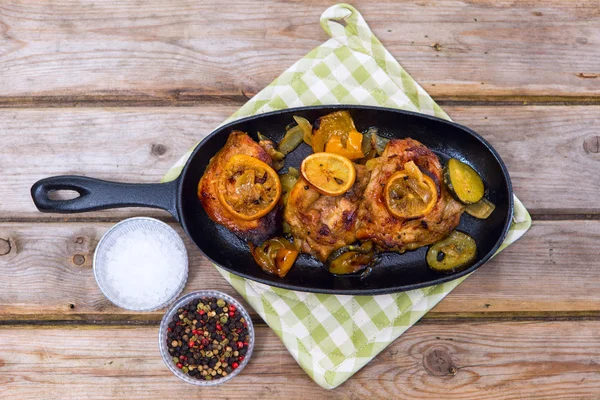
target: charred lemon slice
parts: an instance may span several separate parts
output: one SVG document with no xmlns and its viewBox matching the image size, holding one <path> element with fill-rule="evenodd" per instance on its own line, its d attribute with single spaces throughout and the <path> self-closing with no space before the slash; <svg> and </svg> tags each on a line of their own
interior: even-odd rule
<svg viewBox="0 0 600 400">
<path fill-rule="evenodd" d="M 356 172 L 353 164 L 348 158 L 338 155 L 330 153 L 315 153 L 305 158 L 301 165 L 301 174 L 319 193 L 332 196 L 342 195 L 351 188 L 355 181 L 356 177 Z"/>
<path fill-rule="evenodd" d="M 269 213 L 276 205 L 281 195 L 281 185 L 277 173 L 267 164 L 256 158 L 245 155 L 235 155 L 227 162 L 219 178 L 218 191 L 218 199 L 225 209 L 239 219 L 244 220 L 255 220 Z"/>
<path fill-rule="evenodd" d="M 423 217 L 430 213 L 434 207 L 438 199 L 438 194 L 436 185 L 432 179 L 421 172 L 414 162 L 410 161 L 404 165 L 404 170 L 394 173 L 388 181 L 384 189 L 385 204 L 391 214 L 398 218 L 407 219 L 411 219 Z"/>
</svg>

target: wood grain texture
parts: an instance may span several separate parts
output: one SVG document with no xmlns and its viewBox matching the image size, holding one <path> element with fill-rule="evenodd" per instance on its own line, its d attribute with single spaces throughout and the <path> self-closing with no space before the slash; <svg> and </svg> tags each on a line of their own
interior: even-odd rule
<svg viewBox="0 0 600 400">
<path fill-rule="evenodd" d="M 600 266 L 597 255 L 597 244 L 600 239 L 600 221 L 538 221 L 525 237 L 504 251 L 470 277 L 440 303 L 427 317 L 432 319 L 521 316 L 526 317 L 600 315 L 600 282 L 596 275 Z M 132 313 L 113 306 L 99 291 L 92 273 L 92 256 L 97 242 L 111 223 L 1 223 L 0 228 L 0 239 L 7 239 L 13 244 L 9 253 L 0 257 L 0 320 L 37 320 L 128 321 L 158 321 L 162 315 L 161 311 L 150 313 Z M 204 289 L 220 290 L 241 299 L 215 269 L 186 238 L 190 261 L 189 279 L 184 292 Z M 172 224 L 182 236 L 181 229 Z"/>
<path fill-rule="evenodd" d="M 32 184 L 42 178 L 55 175 L 84 175 L 101 179 L 129 182 L 157 183 L 171 166 L 187 151 L 235 111 L 234 107 L 219 106 L 207 108 L 191 108 L 67 109 L 0 110 L 0 122 L 3 144 L 0 148 L 0 169 L 4 178 L 0 184 L 0 190 L 5 196 L 0 203 L 0 218 L 5 219 L 10 216 L 59 219 L 83 217 L 120 218 L 127 216 L 144 214 L 164 218 L 168 218 L 168 213 L 155 210 L 119 210 L 73 215 L 39 214 L 31 200 L 29 191 Z"/>
<path fill-rule="evenodd" d="M 0 220 L 69 220 L 97 218 L 115 220 L 128 216 L 145 215 L 168 218 L 167 213 L 148 209 L 115 210 L 74 215 L 40 214 L 32 203 L 29 192 L 31 185 L 39 179 L 54 175 L 77 174 L 115 181 L 156 183 L 177 159 L 236 110 L 235 106 L 206 106 L 169 108 L 9 109 L 0 110 L 0 169 L 2 176 L 0 183 Z M 515 192 L 533 214 L 563 213 L 600 214 L 600 206 L 597 200 L 600 171 L 599 133 L 596 129 L 600 120 L 600 106 L 536 106 L 520 107 L 453 106 L 445 108 L 454 120 L 476 130 L 492 143 L 506 162 L 511 175 Z"/>
<path fill-rule="evenodd" d="M 0 330 L 0 396 L 4 398 L 38 399 L 41 393 L 48 398 L 127 399 L 152 398 L 186 398 L 190 397 L 202 399 L 249 397 L 256 398 L 301 399 L 313 398 L 350 399 L 374 398 L 431 399 L 594 399 L 600 391 L 600 321 L 587 321 L 574 326 L 572 322 L 563 322 L 427 324 L 417 324 L 381 353 L 368 365 L 335 390 L 329 392 L 317 386 L 299 367 L 272 331 L 264 326 L 258 326 L 255 352 L 246 369 L 237 377 L 226 384 L 208 389 L 197 389 L 178 380 L 162 363 L 156 339 L 158 327 L 96 327 L 74 329 L 70 327 L 5 327 Z M 446 360 L 448 364 L 438 363 L 440 359 Z"/>
<path fill-rule="evenodd" d="M 99 240 L 112 224 L 108 223 L 52 223 L 48 224 L 32 223 L 22 224 L 0 224 L 0 239 L 8 240 L 13 244 L 9 253 L 0 257 L 0 271 L 3 278 L 0 282 L 0 319 L 81 320 L 91 321 L 98 320 L 156 321 L 163 317 L 161 312 L 147 313 L 133 313 L 114 306 L 100 291 L 95 280 L 92 268 L 94 251 Z M 220 290 L 234 296 L 246 306 L 246 303 L 190 241 L 180 227 L 173 223 L 172 225 L 184 239 L 188 250 L 189 262 L 188 282 L 183 293 L 204 289 Z"/>
<path fill-rule="evenodd" d="M 105 99 L 139 101 L 174 101 L 215 96 L 242 97 L 256 93 L 302 56 L 328 38 L 319 26 L 319 16 L 333 1 L 301 0 L 292 2 L 273 0 L 234 1 L 230 2 L 171 0 L 132 0 L 101 2 L 89 0 L 57 0 L 50 3 L 7 0 L 0 5 L 0 102 L 8 106 L 38 98 L 46 103 Z M 573 1 L 547 0 L 542 3 L 527 1 L 446 0 L 433 2 L 416 0 L 399 2 L 375 0 L 363 0 L 354 3 L 386 47 L 436 99 L 521 99 L 528 96 L 556 99 L 598 99 L 600 95 L 600 13 L 597 0 Z"/>
</svg>

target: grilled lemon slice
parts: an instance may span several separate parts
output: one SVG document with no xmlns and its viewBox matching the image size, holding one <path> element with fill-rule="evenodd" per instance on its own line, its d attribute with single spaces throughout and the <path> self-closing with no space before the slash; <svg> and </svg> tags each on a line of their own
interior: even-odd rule
<svg viewBox="0 0 600 400">
<path fill-rule="evenodd" d="M 245 155 L 234 155 L 226 164 L 219 178 L 217 196 L 223 207 L 237 218 L 243 220 L 255 220 L 267 214 L 276 206 L 281 194 L 281 184 L 277 173 L 267 164 L 256 158 Z"/>
<path fill-rule="evenodd" d="M 336 154 L 328 153 L 315 153 L 305 158 L 301 165 L 301 174 L 319 193 L 332 196 L 342 195 L 350 189 L 354 183 L 356 178 L 356 173 L 353 163 L 347 158 Z"/>
<path fill-rule="evenodd" d="M 413 219 L 423 217 L 430 213 L 434 207 L 438 199 L 438 193 L 436 183 L 428 176 L 423 174 L 415 163 L 411 161 L 404 164 L 404 170 L 394 173 L 388 180 L 384 189 L 384 195 L 386 207 L 391 214 L 398 218 L 407 219 Z"/>
</svg>

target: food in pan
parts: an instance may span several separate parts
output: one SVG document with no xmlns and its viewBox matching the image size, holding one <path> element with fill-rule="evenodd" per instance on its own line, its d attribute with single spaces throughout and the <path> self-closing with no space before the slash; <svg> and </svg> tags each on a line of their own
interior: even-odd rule
<svg viewBox="0 0 600 400">
<path fill-rule="evenodd" d="M 331 253 L 326 262 L 326 264 L 330 273 L 338 275 L 342 275 L 354 273 L 362 270 L 373 264 L 375 254 L 375 250 L 372 241 L 362 242 L 362 245 L 349 245 L 340 248 Z"/>
<path fill-rule="evenodd" d="M 453 231 L 448 237 L 432 245 L 427 252 L 427 264 L 434 270 L 443 273 L 450 273 L 458 271 L 472 263 L 476 256 L 476 244 L 473 238 L 466 234 L 458 231 Z"/>
<path fill-rule="evenodd" d="M 309 182 L 304 176 L 300 177 L 290 193 L 284 211 L 284 220 L 289 225 L 294 242 L 303 253 L 311 254 L 323 262 L 327 259 L 331 252 L 341 247 L 356 242 L 356 225 L 358 209 L 362 198 L 362 194 L 368 182 L 368 174 L 364 166 L 357 165 L 351 167 L 355 169 L 356 177 L 351 188 L 341 195 L 327 195 L 322 193 Z"/>
<path fill-rule="evenodd" d="M 356 130 L 354 123 L 348 111 L 337 111 L 324 116 L 320 118 L 315 122 L 311 139 L 312 148 L 315 153 L 323 152 L 336 154 L 352 160 L 363 158 L 362 145 L 363 135 Z"/>
<path fill-rule="evenodd" d="M 277 175 L 272 168 L 273 161 L 268 152 L 245 133 L 238 131 L 233 131 L 230 135 L 225 145 L 210 161 L 198 185 L 198 196 L 205 211 L 213 221 L 224 226 L 243 239 L 258 245 L 273 236 L 279 229 L 278 215 L 279 210 L 275 206 L 281 193 L 281 183 L 272 177 Z"/>
<path fill-rule="evenodd" d="M 299 252 L 293 244 L 286 239 L 281 237 L 277 237 L 275 238 L 269 239 L 259 246 L 255 246 L 251 243 L 249 243 L 249 247 L 256 262 L 265 272 L 277 275 L 282 278 L 287 274 L 298 256 Z"/>
<path fill-rule="evenodd" d="M 484 192 L 484 185 L 476 171 L 468 165 L 456 159 L 450 159 L 444 169 L 444 181 L 451 192 L 456 198 L 459 201 L 465 204 L 473 204 L 478 202 L 483 198 Z"/>
<path fill-rule="evenodd" d="M 489 217 L 495 208 L 494 204 L 484 197 L 479 202 L 472 204 L 468 205 L 465 209 L 466 213 L 476 218 L 481 219 L 485 219 Z"/>
<path fill-rule="evenodd" d="M 248 243 L 255 261 L 266 272 L 283 278 L 291 269 L 299 254 L 304 253 L 317 258 L 334 275 L 357 273 L 376 264 L 379 252 L 404 252 L 430 245 L 426 258 L 431 270 L 442 273 L 457 272 L 471 265 L 476 260 L 477 246 L 472 237 L 455 230 L 464 211 L 476 218 L 485 219 L 494 211 L 495 205 L 484 197 L 485 185 L 475 170 L 460 160 L 450 159 L 443 166 L 437 155 L 423 144 L 413 139 L 388 139 L 381 136 L 375 126 L 359 133 L 348 111 L 337 111 L 318 118 L 313 124 L 301 117 L 294 116 L 295 124 L 288 126 L 282 140 L 277 144 L 257 132 L 259 143 L 243 132 L 233 131 L 223 148 L 212 158 L 198 186 L 198 197 L 211 220 L 226 227 Z M 303 159 L 298 169 L 290 167 L 283 171 L 286 156 L 298 147 L 308 145 L 313 153 Z"/>
<path fill-rule="evenodd" d="M 442 183 L 442 167 L 438 158 L 432 151 L 418 141 L 411 139 L 394 139 L 389 142 L 381 156 L 368 161 L 367 166 L 370 171 L 370 178 L 358 211 L 358 221 L 356 235 L 359 240 L 372 240 L 380 250 L 404 252 L 428 245 L 444 238 L 458 225 L 464 207 L 450 196 Z"/>
</svg>

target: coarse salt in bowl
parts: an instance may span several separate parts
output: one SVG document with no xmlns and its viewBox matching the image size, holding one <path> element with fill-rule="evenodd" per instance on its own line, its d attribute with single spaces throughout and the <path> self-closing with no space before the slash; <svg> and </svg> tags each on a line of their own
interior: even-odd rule
<svg viewBox="0 0 600 400">
<path fill-rule="evenodd" d="M 125 220 L 110 228 L 99 242 L 94 255 L 93 270 L 97 283 L 104 295 L 114 304 L 122 308 L 135 311 L 153 311 L 164 307 L 173 301 L 182 291 L 187 280 L 188 270 L 187 252 L 183 241 L 176 231 L 164 222 L 152 218 L 138 217 Z"/>
</svg>

